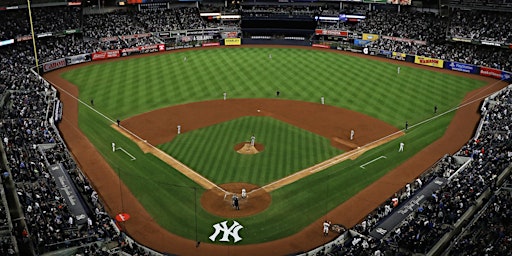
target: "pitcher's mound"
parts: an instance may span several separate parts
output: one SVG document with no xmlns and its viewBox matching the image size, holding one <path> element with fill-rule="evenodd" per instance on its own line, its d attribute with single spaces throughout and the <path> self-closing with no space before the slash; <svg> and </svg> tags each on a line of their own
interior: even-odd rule
<svg viewBox="0 0 512 256">
<path fill-rule="evenodd" d="M 255 145 L 253 146 L 248 142 L 243 142 L 234 146 L 234 150 L 238 153 L 243 154 L 256 154 L 262 152 L 264 149 L 265 148 L 263 144 L 257 143 L 253 144 Z"/>
<path fill-rule="evenodd" d="M 216 188 L 211 189 L 204 192 L 200 199 L 202 207 L 207 211 L 215 215 L 228 218 L 243 217 L 253 215 L 261 212 L 268 208 L 271 202 L 271 198 L 270 194 L 256 185 L 247 183 L 227 183 L 227 184 L 218 185 L 223 189 L 229 193 L 227 194 Z M 239 211 L 232 207 L 232 194 L 236 194 L 239 199 Z M 246 199 L 241 197 L 241 190 L 246 189 L 247 195 Z"/>
</svg>

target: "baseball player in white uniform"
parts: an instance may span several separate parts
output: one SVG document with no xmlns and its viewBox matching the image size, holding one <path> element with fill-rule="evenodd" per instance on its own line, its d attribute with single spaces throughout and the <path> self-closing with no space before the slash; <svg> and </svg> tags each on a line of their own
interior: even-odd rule
<svg viewBox="0 0 512 256">
<path fill-rule="evenodd" d="M 325 220 L 323 224 L 323 235 L 326 236 L 328 235 L 330 224 L 331 224 L 330 221 Z"/>
</svg>

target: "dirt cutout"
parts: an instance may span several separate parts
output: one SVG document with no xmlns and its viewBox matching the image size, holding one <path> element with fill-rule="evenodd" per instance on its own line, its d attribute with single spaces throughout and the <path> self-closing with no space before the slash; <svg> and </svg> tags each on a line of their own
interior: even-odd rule
<svg viewBox="0 0 512 256">
<path fill-rule="evenodd" d="M 121 183 L 121 189 L 110 184 L 120 184 L 117 175 L 78 128 L 78 91 L 75 86 L 60 77 L 61 73 L 78 67 L 105 62 L 126 60 L 132 57 L 115 60 L 100 61 L 67 67 L 44 75 L 46 79 L 55 84 L 60 92 L 60 98 L 64 105 L 62 122 L 58 124 L 61 133 L 78 164 L 100 196 L 109 214 L 113 216 L 123 210 L 131 214 L 131 220 L 125 223 L 125 231 L 138 242 L 155 250 L 180 255 L 287 255 L 310 250 L 335 238 L 335 233 L 325 237 L 321 234 L 322 221 L 327 219 L 351 229 L 387 198 L 423 172 L 445 154 L 455 152 L 470 139 L 480 118 L 478 109 L 483 97 L 505 87 L 506 83 L 483 77 L 428 67 L 423 67 L 415 64 L 340 51 L 321 49 L 313 49 L 364 58 L 368 58 L 397 65 L 421 68 L 487 81 L 489 85 L 467 94 L 462 104 L 466 107 L 457 110 L 455 116 L 443 137 L 418 153 L 398 167 L 348 200 L 297 233 L 285 238 L 258 244 L 230 246 L 209 243 L 205 241 L 197 248 L 197 242 L 171 233 L 159 226 L 125 185 Z M 239 193 L 241 186 L 250 189 L 249 202 L 256 198 L 254 194 L 262 189 L 245 184 L 219 185 L 230 191 Z M 355 144 L 363 148 L 365 143 L 359 140 L 359 134 L 369 126 L 361 122 L 356 130 Z M 329 134 L 327 138 L 339 137 L 348 142 L 349 130 L 335 129 L 337 134 Z M 335 119 L 347 124 L 356 125 L 357 119 L 350 119 L 342 115 L 337 115 Z M 233 212 L 229 202 L 222 200 L 226 211 Z M 254 111 L 259 108 L 252 108 L 250 115 L 265 114 L 264 107 L 261 112 Z M 159 54 L 170 54 L 167 52 L 133 56 L 136 58 Z M 167 134 L 162 140 L 169 141 L 172 135 Z M 310 121 L 322 121 L 329 122 L 333 120 L 314 119 Z M 180 121 L 187 113 L 179 113 Z M 167 130 L 172 120 L 167 120 L 168 124 L 163 130 Z M 153 141 L 147 140 L 149 145 L 158 145 Z M 345 154 L 361 152 L 356 149 Z M 284 46 L 288 48 L 303 48 L 299 47 Z M 313 50 L 310 46 L 302 49 Z M 119 200 L 122 192 L 123 201 Z M 242 204 L 240 211 L 245 211 Z M 151 128 L 151 123 L 145 128 Z M 233 186 L 232 190 L 227 188 Z"/>
<path fill-rule="evenodd" d="M 206 191 L 201 197 L 201 204 L 205 210 L 215 215 L 227 218 L 235 218 L 251 216 L 268 208 L 271 202 L 271 195 L 263 190 L 258 190 L 259 187 L 253 184 L 243 183 L 231 183 L 219 185 L 222 189 L 229 192 L 223 195 L 220 195 L 213 189 Z M 232 204 L 232 195 L 236 195 L 239 199 L 239 210 L 235 209 Z M 247 196 L 242 196 L 242 189 L 245 189 Z"/>
<path fill-rule="evenodd" d="M 259 143 L 255 143 L 252 146 L 250 142 L 243 142 L 234 146 L 234 149 L 237 153 L 242 154 L 249 154 L 247 155 L 257 154 L 263 151 L 265 147 L 264 146 L 264 145 Z"/>
</svg>

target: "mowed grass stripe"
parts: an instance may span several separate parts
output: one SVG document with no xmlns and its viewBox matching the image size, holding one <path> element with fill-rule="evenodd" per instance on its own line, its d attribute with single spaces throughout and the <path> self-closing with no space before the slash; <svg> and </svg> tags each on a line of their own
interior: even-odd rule
<svg viewBox="0 0 512 256">
<path fill-rule="evenodd" d="M 412 116 L 410 123 L 432 116 L 433 102 L 442 101 L 439 106 L 448 109 L 456 107 L 466 92 L 482 86 L 483 82 L 403 66 L 399 81 L 396 72 L 396 65 L 315 50 L 285 49 L 217 48 L 208 50 L 179 52 L 136 59 L 127 59 L 80 68 L 62 75 L 79 86 L 81 99 L 87 101 L 91 98 L 95 99 L 95 108 L 110 117 L 124 118 L 166 106 L 221 98 L 223 91 L 227 91 L 230 98 L 275 98 L 275 90 L 280 89 L 282 99 L 304 100 L 319 103 L 319 96 L 326 95 L 326 104 L 347 108 L 371 115 L 401 128 L 405 119 Z M 406 141 L 407 152 L 396 154 L 397 144 L 393 142 L 368 152 L 359 159 L 342 163 L 273 192 L 271 208 L 257 215 L 236 220 L 244 225 L 243 240 L 238 244 L 248 244 L 268 241 L 291 235 L 365 187 L 442 135 L 452 116 L 444 116 L 407 132 L 401 139 Z M 80 127 L 111 165 L 116 165 L 127 174 L 123 180 L 158 222 L 173 233 L 192 239 L 197 235 L 200 241 L 208 242 L 212 224 L 225 220 L 206 212 L 198 206 L 196 214 L 193 203 L 187 201 L 196 184 L 152 156 L 142 154 L 138 148 L 127 139 L 109 127 L 107 122 L 94 113 L 87 114 L 87 108 L 80 107 Z M 332 150 L 327 139 L 325 147 L 308 148 L 289 157 L 287 152 L 271 153 L 273 148 L 292 150 L 298 146 L 287 148 L 282 138 L 287 138 L 287 133 L 275 131 L 274 126 L 268 125 L 269 134 L 257 135 L 257 141 L 269 139 L 268 147 L 263 153 L 241 160 L 237 154 L 223 154 L 216 157 L 196 150 L 185 135 L 176 137 L 169 147 L 174 151 L 173 156 L 187 155 L 192 162 L 205 161 L 205 165 L 226 162 L 242 167 L 251 164 L 250 159 L 258 159 L 252 173 L 234 172 L 223 173 L 219 183 L 245 180 L 263 183 L 290 173 L 286 168 L 291 168 L 309 159 L 319 159 Z M 110 140 L 121 143 L 134 152 L 138 161 L 123 163 L 120 157 L 111 157 Z M 386 153 L 389 161 L 379 161 L 366 172 L 361 172 L 357 165 Z M 116 104 L 119 90 L 127 90 L 127 95 L 139 95 L 124 105 Z M 198 233 L 177 223 L 194 223 L 196 215 L 198 221 Z M 235 71 L 242 66 L 248 77 L 258 81 L 247 81 Z M 406 88 L 425 98 L 404 97 Z M 154 76 L 156 73 L 159 79 L 147 79 L 137 82 L 136 76 Z M 236 131 L 241 139 L 248 140 L 246 132 Z M 314 144 L 316 139 L 304 138 L 304 144 Z M 163 181 L 167 183 L 148 191 L 147 187 L 156 187 Z M 188 56 L 187 65 L 183 64 L 183 56 Z M 227 138 L 234 137 L 234 133 L 225 133 Z M 218 138 L 220 142 L 228 143 L 226 138 Z M 178 185 L 184 189 L 169 189 Z M 270 52 L 273 57 L 271 61 L 267 56 Z M 163 196 L 165 200 L 154 200 Z M 369 95 L 376 95 L 372 101 Z M 198 195 L 203 191 L 198 187 Z M 207 158 L 199 160 L 198 156 Z"/>
</svg>

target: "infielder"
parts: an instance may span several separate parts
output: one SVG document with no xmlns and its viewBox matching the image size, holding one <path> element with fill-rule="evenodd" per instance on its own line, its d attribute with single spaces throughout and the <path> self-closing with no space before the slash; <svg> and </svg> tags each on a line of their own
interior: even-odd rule
<svg viewBox="0 0 512 256">
<path fill-rule="evenodd" d="M 399 148 L 398 152 L 403 152 L 404 148 L 404 144 L 405 143 L 401 142 L 400 141 Z"/>
<path fill-rule="evenodd" d="M 328 236 L 329 228 L 331 223 L 330 222 L 330 221 L 325 220 L 323 224 L 323 234 L 324 236 Z"/>
<path fill-rule="evenodd" d="M 242 188 L 241 192 L 241 196 L 244 200 L 247 196 L 246 189 L 244 188 Z"/>
<path fill-rule="evenodd" d="M 181 132 L 181 125 L 177 125 L 177 134 L 180 134 Z"/>
<path fill-rule="evenodd" d="M 353 131 L 355 130 L 351 130 L 350 135 L 350 140 L 353 140 L 355 132 Z"/>
<path fill-rule="evenodd" d="M 324 97 L 322 95 L 321 100 L 321 104 L 324 105 L 325 101 Z"/>
<path fill-rule="evenodd" d="M 225 91 L 223 94 L 223 99 L 226 100 L 227 98 L 227 94 Z"/>
</svg>

